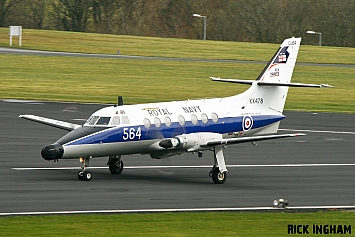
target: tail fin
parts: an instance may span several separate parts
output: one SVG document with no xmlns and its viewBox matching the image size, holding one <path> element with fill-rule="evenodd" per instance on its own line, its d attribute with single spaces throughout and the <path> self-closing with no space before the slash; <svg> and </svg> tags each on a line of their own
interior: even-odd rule
<svg viewBox="0 0 355 237">
<path fill-rule="evenodd" d="M 212 80 L 217 81 L 239 83 L 252 85 L 247 91 L 237 96 L 239 100 L 245 100 L 245 108 L 249 107 L 251 110 L 251 107 L 266 108 L 282 113 L 284 106 L 293 71 L 296 61 L 300 45 L 301 38 L 289 38 L 284 41 L 260 74 L 255 81 L 245 80 L 211 78 Z"/>
<path fill-rule="evenodd" d="M 223 79 L 211 77 L 213 81 L 227 82 L 245 84 L 250 84 L 251 86 L 248 90 L 238 95 L 230 97 L 229 98 L 233 104 L 237 104 L 241 106 L 241 109 L 248 113 L 262 112 L 282 113 L 285 103 L 289 87 L 316 87 L 320 88 L 325 87 L 333 87 L 326 84 L 315 85 L 315 84 L 291 83 L 292 74 L 295 66 L 298 53 L 300 46 L 301 38 L 289 38 L 284 41 L 271 59 L 257 78 L 257 79 L 253 81 L 249 80 Z M 255 133 L 256 134 L 276 133 L 278 129 L 279 121 Z"/>
<path fill-rule="evenodd" d="M 285 103 L 289 87 L 315 87 L 319 88 L 328 87 L 334 87 L 327 84 L 319 84 L 321 85 L 313 84 L 291 83 L 292 74 L 295 66 L 297 57 L 301 42 L 301 38 L 296 38 L 285 39 L 284 41 L 260 74 L 255 81 L 248 80 L 228 79 L 223 79 L 211 77 L 213 81 L 227 82 L 252 85 L 248 90 L 241 94 L 230 98 L 235 99 L 239 101 L 243 101 L 243 109 L 247 108 L 256 110 L 267 109 L 282 113 Z"/>
<path fill-rule="evenodd" d="M 262 98 L 265 103 L 264 106 L 268 106 L 269 108 L 278 112 L 282 113 L 285 103 L 288 91 L 288 86 L 278 86 L 284 84 L 290 84 L 297 57 L 301 42 L 301 38 L 291 38 L 284 40 L 280 47 L 261 73 L 255 81 L 258 81 L 260 86 L 255 87 L 254 91 L 252 93 L 252 97 L 258 98 Z"/>
<path fill-rule="evenodd" d="M 258 81 L 271 82 L 275 82 L 290 83 L 293 71 L 296 61 L 300 45 L 301 38 L 289 38 L 284 41 L 271 59 L 256 80 Z"/>
</svg>

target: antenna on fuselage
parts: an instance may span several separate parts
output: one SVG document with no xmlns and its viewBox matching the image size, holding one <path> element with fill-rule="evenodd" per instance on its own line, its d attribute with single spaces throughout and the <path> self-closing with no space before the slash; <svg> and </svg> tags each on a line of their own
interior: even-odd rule
<svg viewBox="0 0 355 237">
<path fill-rule="evenodd" d="M 118 96 L 118 106 L 120 106 L 124 105 L 123 101 L 123 97 L 122 96 Z"/>
<path fill-rule="evenodd" d="M 115 106 L 120 106 L 124 105 L 123 101 L 123 97 L 122 96 L 118 96 L 118 103 L 114 106 L 117 107 Z"/>
</svg>

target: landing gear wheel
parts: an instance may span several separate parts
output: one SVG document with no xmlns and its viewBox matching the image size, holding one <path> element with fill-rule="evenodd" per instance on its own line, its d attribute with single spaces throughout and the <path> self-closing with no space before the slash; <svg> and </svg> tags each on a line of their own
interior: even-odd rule
<svg viewBox="0 0 355 237">
<path fill-rule="evenodd" d="M 226 180 L 227 176 L 227 172 L 220 172 L 219 168 L 218 167 L 213 169 L 211 174 L 212 176 L 212 180 L 213 180 L 215 184 L 223 184 Z"/>
<path fill-rule="evenodd" d="M 84 171 L 83 174 L 83 180 L 86 181 L 90 181 L 92 178 L 92 173 L 89 171 Z"/>
<path fill-rule="evenodd" d="M 78 175 L 78 179 L 81 180 L 86 181 L 90 181 L 92 178 L 92 173 L 89 171 L 79 171 Z"/>
<path fill-rule="evenodd" d="M 123 162 L 122 160 L 116 158 L 109 161 L 109 169 L 112 175 L 113 174 L 121 174 L 123 170 L 124 167 Z"/>
<path fill-rule="evenodd" d="M 83 171 L 79 171 L 78 174 L 78 179 L 80 180 L 84 180 L 83 177 Z"/>
</svg>

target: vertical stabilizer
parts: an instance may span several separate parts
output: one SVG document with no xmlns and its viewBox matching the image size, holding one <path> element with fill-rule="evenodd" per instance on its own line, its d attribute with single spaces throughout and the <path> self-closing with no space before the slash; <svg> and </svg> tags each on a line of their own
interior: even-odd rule
<svg viewBox="0 0 355 237">
<path fill-rule="evenodd" d="M 279 49 L 271 59 L 257 79 L 257 81 L 261 82 L 272 83 L 290 83 L 291 81 L 292 75 L 296 62 L 301 40 L 301 38 L 291 38 L 284 40 Z M 282 113 L 286 99 L 288 91 L 288 86 L 282 86 L 258 85 L 252 93 L 252 97 L 258 98 L 262 98 L 265 103 L 264 106 L 268 106 L 270 110 L 271 109 Z"/>
</svg>

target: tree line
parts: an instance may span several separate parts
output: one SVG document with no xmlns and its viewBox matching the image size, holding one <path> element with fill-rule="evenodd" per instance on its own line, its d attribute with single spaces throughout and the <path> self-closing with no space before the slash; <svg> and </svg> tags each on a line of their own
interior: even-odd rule
<svg viewBox="0 0 355 237">
<path fill-rule="evenodd" d="M 355 0 L 0 0 L 0 27 L 7 27 L 11 25 L 20 25 L 24 28 L 103 33 L 112 34 L 199 39 L 203 39 L 203 19 L 192 16 L 196 13 L 207 17 L 207 40 L 240 41 L 279 43 L 285 38 L 292 36 L 303 36 L 303 43 L 318 45 L 318 35 L 305 34 L 307 30 L 322 32 L 322 45 L 355 47 Z"/>
</svg>

